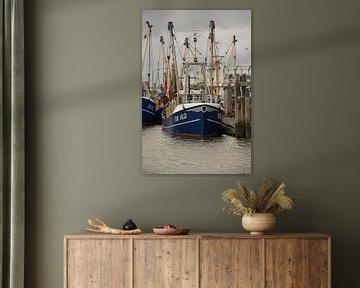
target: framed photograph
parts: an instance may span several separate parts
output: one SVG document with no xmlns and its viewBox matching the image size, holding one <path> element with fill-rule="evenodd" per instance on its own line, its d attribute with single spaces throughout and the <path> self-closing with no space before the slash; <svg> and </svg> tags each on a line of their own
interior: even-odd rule
<svg viewBox="0 0 360 288">
<path fill-rule="evenodd" d="M 142 15 L 142 140 L 142 169 L 145 174 L 251 174 L 251 113 L 252 109 L 251 44 L 251 10 L 143 10 Z"/>
</svg>

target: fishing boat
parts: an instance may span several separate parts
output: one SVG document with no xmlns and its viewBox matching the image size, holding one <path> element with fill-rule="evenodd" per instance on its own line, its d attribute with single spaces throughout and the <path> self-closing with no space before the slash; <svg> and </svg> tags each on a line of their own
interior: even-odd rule
<svg viewBox="0 0 360 288">
<path fill-rule="evenodd" d="M 186 79 L 184 89 L 179 91 L 177 101 L 173 101 L 164 109 L 162 124 L 163 131 L 172 135 L 188 137 L 194 137 L 198 138 L 205 137 L 211 137 L 220 136 L 222 133 L 223 125 L 222 121 L 223 115 L 223 111 L 220 103 L 217 103 L 216 98 L 212 97 L 208 92 L 207 86 L 204 77 L 202 82 L 190 83 L 191 78 L 186 71 Z M 198 63 L 186 63 L 186 66 L 200 66 L 204 71 L 206 63 Z"/>
<path fill-rule="evenodd" d="M 168 22 L 168 27 L 171 42 L 170 47 L 172 51 L 171 56 L 171 64 L 169 102 L 164 108 L 162 120 L 162 127 L 163 131 L 171 135 L 187 137 L 193 137 L 197 138 L 221 136 L 223 129 L 223 125 L 222 121 L 223 115 L 223 110 L 217 96 L 212 94 L 206 80 L 206 74 L 207 62 L 199 62 L 196 53 L 191 61 L 186 60 L 186 57 L 183 58 L 183 64 L 182 68 L 183 74 L 181 84 L 177 72 L 177 65 L 174 40 L 175 36 L 173 30 L 174 26 L 172 22 Z M 189 43 L 185 40 L 186 47 Z"/>
<path fill-rule="evenodd" d="M 156 112 L 156 104 L 154 100 L 149 96 L 150 94 L 149 89 L 148 91 L 147 87 L 143 87 L 142 90 L 142 125 L 144 126 L 148 125 L 152 125 L 158 122 L 158 116 Z"/>
<path fill-rule="evenodd" d="M 146 20 L 147 30 L 144 36 L 144 43 L 142 63 L 143 71 L 145 65 L 146 55 L 148 60 L 147 66 L 148 70 L 147 75 L 147 81 L 143 81 L 142 86 L 142 126 L 152 125 L 157 124 L 161 124 L 161 119 L 162 107 L 158 107 L 155 99 L 156 93 L 151 87 L 151 52 L 152 30 L 152 25 Z"/>
</svg>

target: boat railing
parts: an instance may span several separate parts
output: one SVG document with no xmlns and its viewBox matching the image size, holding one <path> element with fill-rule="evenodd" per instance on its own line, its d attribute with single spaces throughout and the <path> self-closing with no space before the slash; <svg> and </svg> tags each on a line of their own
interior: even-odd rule
<svg viewBox="0 0 360 288">
<path fill-rule="evenodd" d="M 187 103 L 218 103 L 220 98 L 221 97 L 210 95 L 211 94 L 207 95 L 192 94 L 188 95 L 180 95 L 180 102 Z"/>
</svg>

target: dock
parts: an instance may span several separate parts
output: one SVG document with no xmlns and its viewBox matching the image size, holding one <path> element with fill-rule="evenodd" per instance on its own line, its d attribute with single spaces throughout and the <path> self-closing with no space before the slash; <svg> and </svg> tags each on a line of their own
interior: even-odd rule
<svg viewBox="0 0 360 288">
<path fill-rule="evenodd" d="M 224 115 L 223 119 L 224 129 L 224 134 L 237 137 L 235 138 L 251 138 L 251 82 L 246 80 L 246 75 L 237 74 L 236 76 L 235 83 L 224 87 Z"/>
</svg>

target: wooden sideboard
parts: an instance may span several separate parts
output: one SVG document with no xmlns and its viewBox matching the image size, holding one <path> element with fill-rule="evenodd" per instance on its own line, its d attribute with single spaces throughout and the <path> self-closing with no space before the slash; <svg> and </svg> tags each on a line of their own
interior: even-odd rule
<svg viewBox="0 0 360 288">
<path fill-rule="evenodd" d="M 71 288 L 173 288 L 177 287 L 186 288 L 289 288 L 329 288 L 331 284 L 331 244 L 329 236 L 321 234 L 274 234 L 262 236 L 252 236 L 245 234 L 208 234 L 202 233 L 183 236 L 160 236 L 153 234 L 144 234 L 133 236 L 121 236 L 90 234 L 67 235 L 64 239 L 64 288 Z"/>
</svg>

